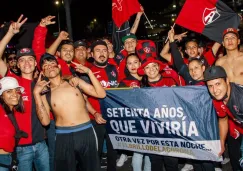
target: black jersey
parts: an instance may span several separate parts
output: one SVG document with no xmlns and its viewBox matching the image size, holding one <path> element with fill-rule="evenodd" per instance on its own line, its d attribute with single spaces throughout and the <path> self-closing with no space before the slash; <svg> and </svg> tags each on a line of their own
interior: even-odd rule
<svg viewBox="0 0 243 171">
<path fill-rule="evenodd" d="M 231 89 L 231 91 L 229 99 L 227 103 L 227 106 L 235 118 L 235 122 L 236 121 L 242 125 L 243 125 L 243 86 L 234 83 L 230 83 Z"/>
</svg>

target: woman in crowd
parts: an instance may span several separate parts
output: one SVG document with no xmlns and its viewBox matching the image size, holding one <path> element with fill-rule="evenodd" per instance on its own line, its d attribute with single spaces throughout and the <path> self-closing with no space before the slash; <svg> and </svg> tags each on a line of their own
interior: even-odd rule
<svg viewBox="0 0 243 171">
<path fill-rule="evenodd" d="M 133 53 L 132 53 L 128 55 L 126 59 L 126 67 L 125 72 L 126 78 L 125 78 L 120 82 L 119 87 L 140 87 L 140 82 L 142 77 L 138 75 L 137 70 L 141 65 L 141 63 L 140 59 L 137 54 Z"/>
<path fill-rule="evenodd" d="M 133 53 L 132 53 L 128 55 L 126 59 L 126 65 L 125 72 L 126 78 L 125 78 L 120 82 L 119 87 L 140 87 L 140 82 L 142 77 L 138 75 L 137 70 L 141 65 L 141 63 L 140 59 L 137 54 Z M 142 171 L 142 167 L 143 159 L 144 157 L 144 171 L 151 171 L 151 164 L 148 156 L 141 153 L 135 152 L 133 153 L 132 162 L 132 166 L 134 171 Z M 126 154 L 122 154 L 121 157 L 127 158 Z"/>
<path fill-rule="evenodd" d="M 162 76 L 162 73 L 166 66 L 166 65 L 161 62 L 160 60 L 156 59 L 157 58 L 152 56 L 146 58 L 141 62 L 141 66 L 139 67 L 138 72 L 139 75 L 143 76 L 141 83 L 141 87 L 169 87 L 176 86 L 177 84 L 175 80 L 171 77 L 166 77 Z M 164 164 L 166 171 L 177 171 L 178 169 L 178 158 L 175 157 L 165 156 L 150 154 L 149 156 L 151 163 L 151 171 L 162 171 L 163 169 L 163 164 Z"/>
<path fill-rule="evenodd" d="M 169 31 L 168 35 L 170 43 L 171 52 L 174 62 L 176 68 L 179 73 L 184 79 L 186 83 L 186 85 L 205 85 L 204 79 L 204 75 L 203 74 L 205 70 L 207 65 L 205 59 L 201 58 L 191 58 L 189 61 L 188 66 L 184 63 L 180 53 L 174 41 L 174 32 L 173 28 Z M 196 171 L 213 171 L 215 170 L 214 165 L 214 163 L 210 161 L 193 161 L 195 160 L 191 161 L 194 169 Z"/>
<path fill-rule="evenodd" d="M 15 145 L 15 133 L 16 135 L 15 127 L 9 117 L 9 115 L 13 115 L 15 112 L 19 112 L 23 113 L 24 111 L 23 103 L 21 95 L 25 89 L 19 85 L 16 79 L 11 77 L 5 77 L 0 80 L 0 164 L 7 165 L 5 166 L 10 166 L 12 161 L 11 154 L 13 152 Z M 0 166 L 0 171 L 9 171 L 9 169 L 5 167 Z"/>
</svg>

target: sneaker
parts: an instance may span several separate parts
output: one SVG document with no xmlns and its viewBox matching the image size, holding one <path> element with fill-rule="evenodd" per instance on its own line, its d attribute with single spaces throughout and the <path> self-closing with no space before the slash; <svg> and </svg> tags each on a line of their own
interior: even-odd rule
<svg viewBox="0 0 243 171">
<path fill-rule="evenodd" d="M 230 160 L 230 158 L 224 158 L 224 160 L 220 163 L 223 165 L 227 164 Z"/>
<path fill-rule="evenodd" d="M 102 153 L 102 159 L 107 159 L 107 153 Z"/>
<path fill-rule="evenodd" d="M 124 164 L 126 160 L 127 162 L 127 155 L 123 154 L 122 153 L 119 159 L 116 164 L 117 167 L 122 167 Z"/>
<path fill-rule="evenodd" d="M 189 171 L 193 170 L 193 165 L 189 164 L 185 164 L 183 168 L 182 167 L 181 171 Z"/>
<path fill-rule="evenodd" d="M 102 159 L 101 161 L 101 165 L 100 163 L 102 169 L 107 168 L 107 161 Z"/>
<path fill-rule="evenodd" d="M 243 157 L 241 158 L 240 158 L 239 162 L 241 167 L 243 167 Z"/>
<path fill-rule="evenodd" d="M 215 168 L 215 171 L 222 171 L 222 169 L 220 168 Z"/>
</svg>

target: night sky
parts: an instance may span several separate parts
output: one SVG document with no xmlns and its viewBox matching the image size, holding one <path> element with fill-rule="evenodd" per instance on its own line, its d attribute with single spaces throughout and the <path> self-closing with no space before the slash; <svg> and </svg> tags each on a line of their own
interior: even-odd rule
<svg viewBox="0 0 243 171">
<path fill-rule="evenodd" d="M 55 6 L 55 0 L 2 0 L 0 8 L 0 23 L 3 23 L 5 21 L 16 20 L 20 14 L 24 14 L 28 18 L 28 22 L 38 22 L 44 17 L 48 15 L 57 15 L 57 6 Z M 89 1 L 81 0 L 71 0 L 71 14 L 72 24 L 74 35 L 78 37 L 83 35 L 81 33 L 86 25 L 93 19 L 96 18 L 98 22 L 99 22 L 105 25 L 108 21 L 111 21 L 111 0 L 87 0 Z M 153 9 L 153 11 L 165 8 L 173 1 L 171 0 L 138 0 L 143 6 L 145 10 L 146 14 L 149 14 Z M 59 11 L 61 23 L 61 30 L 65 30 L 66 26 L 65 15 L 65 10 L 60 6 Z M 58 24 L 49 28 L 53 32 L 58 30 Z"/>
</svg>

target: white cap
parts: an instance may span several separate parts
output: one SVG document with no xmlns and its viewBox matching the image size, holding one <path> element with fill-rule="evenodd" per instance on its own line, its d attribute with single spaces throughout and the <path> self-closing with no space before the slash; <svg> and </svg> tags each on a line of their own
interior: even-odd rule
<svg viewBox="0 0 243 171">
<path fill-rule="evenodd" d="M 19 86 L 18 82 L 15 78 L 11 77 L 3 77 L 0 81 L 0 94 L 1 96 L 3 92 L 7 90 L 18 88 L 20 88 L 21 93 L 25 92 L 24 91 L 24 88 L 21 86 Z"/>
</svg>

